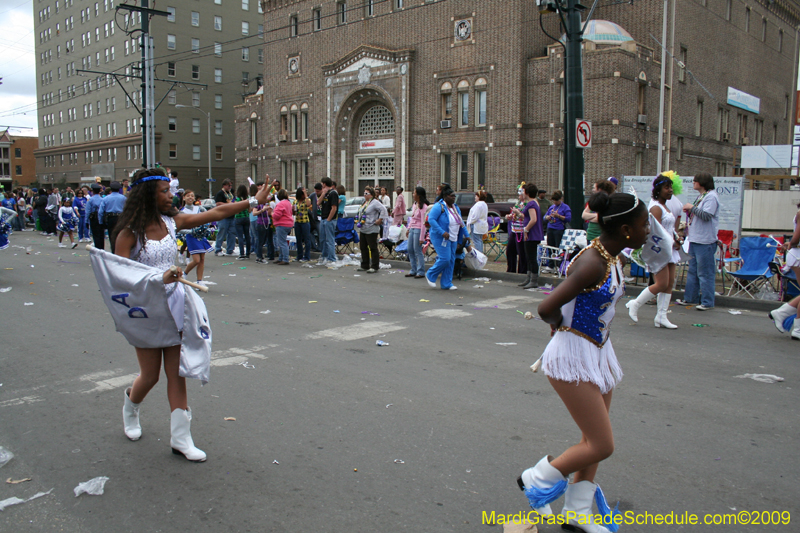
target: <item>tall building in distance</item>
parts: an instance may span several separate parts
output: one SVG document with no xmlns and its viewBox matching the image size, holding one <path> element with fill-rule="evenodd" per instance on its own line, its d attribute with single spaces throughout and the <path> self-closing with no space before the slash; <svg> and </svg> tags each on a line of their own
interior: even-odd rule
<svg viewBox="0 0 800 533">
<path fill-rule="evenodd" d="M 265 0 L 265 81 L 263 94 L 237 106 L 237 182 L 252 174 L 280 176 L 288 186 L 309 185 L 327 175 L 353 192 L 367 184 L 410 189 L 419 182 L 431 191 L 439 182 L 448 182 L 458 191 L 490 190 L 498 200 L 511 197 L 522 180 L 550 190 L 564 187 L 563 154 L 565 135 L 575 135 L 575 125 L 565 124 L 564 48 L 553 40 L 562 37 L 558 15 L 544 15 L 541 28 L 536 3 L 531 0 L 336 0 L 332 2 Z M 661 94 L 664 86 L 664 167 L 687 177 L 705 171 L 721 177 L 756 172 L 739 166 L 742 145 L 791 144 L 798 57 L 799 1 L 667 0 L 644 0 L 633 3 L 600 3 L 586 29 L 583 42 L 584 118 L 593 122 L 592 147 L 585 150 L 585 191 L 596 179 L 627 175 L 656 175 Z M 662 33 L 666 22 L 666 60 L 662 66 Z"/>
<path fill-rule="evenodd" d="M 141 81 L 138 76 L 141 58 L 140 35 L 141 14 L 117 9 L 118 0 L 42 0 L 33 3 L 36 38 L 39 149 L 36 153 L 37 182 L 78 184 L 92 181 L 99 176 L 105 181 L 122 179 L 142 165 L 141 102 Z M 171 0 L 151 6 L 170 15 L 150 17 L 150 34 L 153 39 L 156 77 L 155 102 L 160 104 L 155 113 L 156 161 L 178 172 L 182 187 L 191 188 L 204 197 L 208 194 L 209 131 L 212 173 L 216 180 L 234 177 L 233 107 L 247 94 L 255 93 L 263 70 L 263 13 L 257 0 Z M 117 75 L 80 74 L 79 69 Z"/>
</svg>

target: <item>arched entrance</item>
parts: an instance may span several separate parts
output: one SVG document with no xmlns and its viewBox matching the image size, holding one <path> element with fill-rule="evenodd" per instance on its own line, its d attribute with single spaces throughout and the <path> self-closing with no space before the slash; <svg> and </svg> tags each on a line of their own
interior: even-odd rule
<svg viewBox="0 0 800 533">
<path fill-rule="evenodd" d="M 390 195 L 394 188 L 395 178 L 395 120 L 392 111 L 380 102 L 372 102 L 372 105 L 365 105 L 363 114 L 354 129 L 354 172 L 353 181 L 357 194 L 363 192 L 365 186 L 385 187 Z"/>
</svg>

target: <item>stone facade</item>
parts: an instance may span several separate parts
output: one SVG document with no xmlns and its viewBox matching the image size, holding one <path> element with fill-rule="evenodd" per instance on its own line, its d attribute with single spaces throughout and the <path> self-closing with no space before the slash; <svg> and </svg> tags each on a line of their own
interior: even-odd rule
<svg viewBox="0 0 800 533">
<path fill-rule="evenodd" d="M 511 197 L 520 181 L 531 181 L 548 190 L 562 187 L 563 113 L 563 49 L 541 31 L 534 1 L 481 2 L 462 0 L 316 3 L 304 0 L 265 0 L 264 7 L 267 37 L 264 93 L 237 108 L 236 182 L 254 173 L 282 177 L 286 186 L 310 185 L 327 175 L 351 191 L 368 183 L 409 188 L 419 183 L 431 191 L 442 180 L 459 190 L 487 189 L 499 200 Z M 665 142 L 668 146 L 666 167 L 688 176 L 704 170 L 720 176 L 734 174 L 739 144 L 790 144 L 798 43 L 795 28 L 800 20 L 800 8 L 796 2 L 751 4 L 749 26 L 745 32 L 745 6 L 725 0 L 675 0 L 674 44 L 666 43 L 675 60 L 666 64 Z M 590 41 L 584 42 L 584 117 L 593 123 L 593 148 L 586 150 L 586 188 L 599 177 L 656 173 L 661 56 L 662 1 L 646 0 L 633 4 L 602 6 L 593 17 L 612 21 L 627 30 L 633 39 L 614 45 Z M 760 98 L 760 112 L 756 114 L 727 104 L 728 86 Z M 542 23 L 549 34 L 558 35 L 557 17 L 545 16 Z M 717 127 L 726 112 L 728 126 Z M 252 144 L 253 126 L 257 131 L 258 142 Z"/>
</svg>

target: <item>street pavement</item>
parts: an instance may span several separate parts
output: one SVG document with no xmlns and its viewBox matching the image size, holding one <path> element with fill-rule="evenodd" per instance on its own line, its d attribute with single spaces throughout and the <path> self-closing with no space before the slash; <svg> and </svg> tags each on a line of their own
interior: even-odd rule
<svg viewBox="0 0 800 533">
<path fill-rule="evenodd" d="M 3 331 L 0 355 L 0 445 L 16 455 L 0 471 L 2 481 L 32 478 L 19 484 L 0 483 L 0 500 L 50 491 L 47 495 L 0 512 L 0 531 L 121 532 L 125 531 L 408 532 L 502 531 L 502 525 L 484 525 L 484 518 L 527 511 L 527 504 L 514 479 L 546 454 L 558 454 L 580 439 L 579 432 L 545 377 L 528 370 L 549 340 L 549 326 L 522 316 L 546 297 L 546 291 L 523 291 L 511 282 L 462 280 L 457 291 L 437 291 L 397 270 L 385 269 L 373 275 L 342 269 L 265 265 L 208 256 L 206 274 L 212 290 L 204 297 L 212 322 L 214 348 L 210 384 L 188 383 L 194 443 L 209 454 L 207 463 L 193 464 L 170 452 L 166 380 L 162 378 L 141 406 L 143 438 L 133 443 L 123 435 L 121 420 L 122 393 L 138 372 L 134 351 L 117 332 L 100 296 L 83 243 L 77 250 L 58 249 L 55 240 L 31 233 L 13 234 L 10 248 L 0 253 L 0 289 Z M 614 393 L 611 414 L 616 444 L 615 454 L 601 465 L 597 477 L 609 501 L 636 513 L 735 513 L 741 511 L 790 511 L 797 522 L 798 424 L 800 344 L 779 333 L 760 310 L 731 315 L 725 307 L 704 313 L 673 306 L 670 318 L 680 329 L 671 331 L 653 328 L 654 306 L 643 307 L 638 326 L 629 320 L 621 301 L 610 335 L 626 376 Z M 663 526 L 623 525 L 620 531 L 750 531 L 752 526 Z M 98 476 L 108 476 L 104 495 L 74 497 L 75 486 Z M 750 373 L 778 375 L 786 381 L 769 384 L 738 376 Z M 539 531 L 560 531 L 559 526 L 544 526 Z M 773 529 L 798 530 L 794 524 Z"/>
</svg>

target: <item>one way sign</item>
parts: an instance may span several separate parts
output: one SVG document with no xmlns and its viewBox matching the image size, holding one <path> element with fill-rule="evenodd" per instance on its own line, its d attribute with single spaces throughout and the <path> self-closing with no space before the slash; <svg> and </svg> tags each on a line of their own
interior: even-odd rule
<svg viewBox="0 0 800 533">
<path fill-rule="evenodd" d="M 576 119 L 576 144 L 578 148 L 592 148 L 592 122 L 581 119 Z"/>
</svg>

